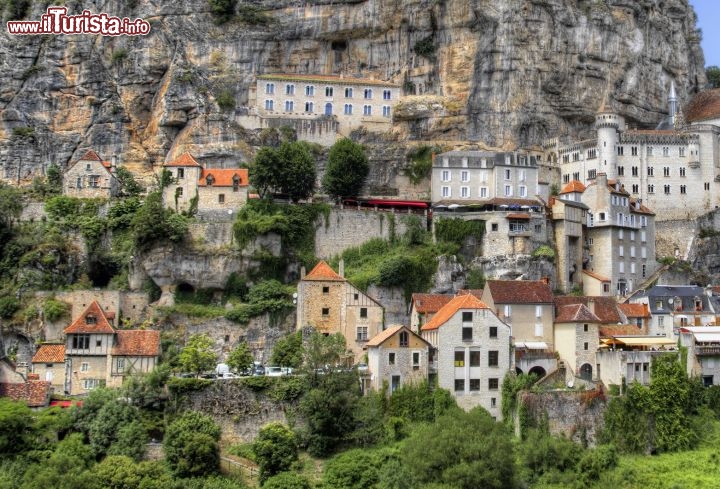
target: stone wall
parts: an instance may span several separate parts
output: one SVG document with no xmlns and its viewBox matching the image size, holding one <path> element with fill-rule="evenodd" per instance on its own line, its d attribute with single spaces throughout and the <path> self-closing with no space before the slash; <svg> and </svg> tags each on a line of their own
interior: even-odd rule
<svg viewBox="0 0 720 489">
<path fill-rule="evenodd" d="M 691 253 L 697 231 L 701 228 L 706 227 L 711 227 L 715 229 L 720 229 L 720 216 L 716 217 L 717 213 L 714 212 L 701 217 L 697 220 L 691 219 L 668 221 L 655 221 L 656 254 L 658 258 L 665 257 L 676 257 L 680 259 L 688 259 Z"/>
<path fill-rule="evenodd" d="M 46 213 L 44 207 L 44 202 L 29 202 L 24 204 L 20 217 L 20 221 L 35 221 L 40 220 L 46 217 Z"/>
<path fill-rule="evenodd" d="M 552 391 L 540 393 L 533 393 L 526 391 L 518 392 L 518 406 L 515 416 L 516 435 L 518 434 L 522 424 L 538 426 L 546 416 L 550 433 L 556 435 L 562 435 L 578 443 L 595 446 L 597 435 L 602 427 L 604 413 L 607 403 L 605 396 L 602 391 L 589 390 L 580 392 L 568 391 Z"/>
</svg>

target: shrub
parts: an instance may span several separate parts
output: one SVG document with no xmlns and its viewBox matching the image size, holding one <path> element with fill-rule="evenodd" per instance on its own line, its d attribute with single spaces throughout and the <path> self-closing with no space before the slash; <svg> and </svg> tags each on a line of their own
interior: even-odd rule
<svg viewBox="0 0 720 489">
<path fill-rule="evenodd" d="M 437 218 L 435 221 L 435 233 L 437 241 L 443 241 L 463 246 L 468 238 L 474 237 L 478 243 L 482 242 L 482 238 L 485 230 L 485 221 L 479 220 L 468 221 L 457 218 Z"/>
<path fill-rule="evenodd" d="M 298 443 L 294 433 L 286 426 L 278 422 L 274 422 L 266 425 L 260 429 L 258 436 L 253 444 L 253 448 L 259 467 L 259 477 L 261 485 L 269 477 L 290 469 L 292 463 L 296 461 L 298 457 Z"/>
<path fill-rule="evenodd" d="M 112 64 L 118 64 L 125 60 L 128 56 L 128 50 L 124 48 L 121 48 L 114 51 L 113 51 L 111 59 Z"/>
<path fill-rule="evenodd" d="M 219 448 L 218 443 L 221 431 L 219 426 L 208 416 L 198 412 L 191 411 L 186 413 L 169 425 L 163 443 L 166 461 L 173 473 L 180 477 L 203 476 L 217 471 L 219 464 Z"/>
<path fill-rule="evenodd" d="M 533 251 L 532 256 L 534 258 L 544 258 L 551 262 L 554 262 L 555 252 L 553 248 L 547 245 L 542 245 Z"/>
<path fill-rule="evenodd" d="M 221 109 L 225 110 L 229 110 L 234 109 L 236 104 L 235 95 L 231 89 L 227 88 L 223 88 L 215 95 L 216 102 Z"/>
<path fill-rule="evenodd" d="M 416 55 L 421 56 L 431 61 L 435 61 L 435 54 L 436 48 L 433 37 L 432 35 L 422 39 L 415 44 L 413 50 Z"/>
<path fill-rule="evenodd" d="M 67 303 L 50 298 L 44 301 L 43 305 L 44 317 L 49 321 L 54 322 L 64 317 L 70 312 L 70 307 Z"/>
</svg>

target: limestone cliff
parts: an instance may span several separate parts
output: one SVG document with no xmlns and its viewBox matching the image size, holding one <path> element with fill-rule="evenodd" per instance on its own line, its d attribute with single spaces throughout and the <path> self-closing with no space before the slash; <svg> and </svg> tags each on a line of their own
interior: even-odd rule
<svg viewBox="0 0 720 489">
<path fill-rule="evenodd" d="M 704 85 L 703 58 L 693 12 L 685 0 L 382 0 L 238 1 L 232 21 L 217 26 L 208 0 L 64 1 L 71 14 L 83 9 L 148 20 L 153 28 L 148 36 L 114 38 L 89 35 L 0 36 L 0 179 L 26 179 L 54 161 L 64 167 L 90 146 L 106 157 L 115 154 L 133 170 L 149 173 L 152 167 L 187 150 L 210 163 L 240 162 L 252 159 L 259 137 L 239 124 L 250 102 L 250 86 L 258 73 L 287 72 L 358 75 L 387 79 L 401 84 L 407 97 L 397 111 L 390 145 L 409 140 L 436 140 L 454 146 L 474 141 L 481 145 L 505 148 L 538 143 L 547 137 L 585 132 L 601 102 L 612 105 L 633 125 L 654 125 L 664 112 L 667 86 L 673 79 L 683 101 Z M 393 184 L 394 174 L 374 169 L 370 185 L 380 188 Z M 39 20 L 46 2 L 34 2 L 24 18 Z M 383 140 L 375 140 L 375 166 L 384 166 Z"/>
</svg>

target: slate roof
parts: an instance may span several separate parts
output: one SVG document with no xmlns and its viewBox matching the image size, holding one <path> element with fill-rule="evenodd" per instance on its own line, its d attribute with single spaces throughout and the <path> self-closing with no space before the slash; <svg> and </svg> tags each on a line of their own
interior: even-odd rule
<svg viewBox="0 0 720 489">
<path fill-rule="evenodd" d="M 560 309 L 564 306 L 576 304 L 582 304 L 591 309 L 588 302 L 592 299 L 594 302 L 594 315 L 599 318 L 601 323 L 612 324 L 622 323 L 626 321 L 622 315 L 614 298 L 610 297 L 596 296 L 559 296 L 554 298 L 556 310 L 556 318 L 559 314 Z"/>
<path fill-rule="evenodd" d="M 247 186 L 249 183 L 248 169 L 236 169 L 203 169 L 200 176 L 198 186 L 208 186 L 207 177 L 211 175 L 214 180 L 211 186 L 218 187 L 233 187 L 234 184 L 233 179 L 237 174 L 238 180 L 238 184 L 241 186 Z"/>
<path fill-rule="evenodd" d="M 165 167 L 199 167 L 201 166 L 189 152 L 185 152 L 178 157 L 174 160 L 167 162 L 162 165 Z"/>
<path fill-rule="evenodd" d="M 88 333 L 112 334 L 116 331 L 114 329 L 110 324 L 105 314 L 97 301 L 93 301 L 77 319 L 63 331 L 67 334 Z M 94 316 L 97 322 L 88 324 L 87 320 L 88 316 Z"/>
<path fill-rule="evenodd" d="M 720 117 L 720 88 L 705 90 L 695 95 L 687 106 L 684 111 L 684 117 L 687 122 L 693 122 Z"/>
<path fill-rule="evenodd" d="M 345 279 L 338 274 L 323 260 L 321 260 L 302 280 L 309 281 L 345 281 Z"/>
<path fill-rule="evenodd" d="M 112 355 L 117 356 L 149 356 L 151 357 L 160 355 L 160 332 L 153 330 L 116 330 L 116 342 L 112 349 Z"/>
<path fill-rule="evenodd" d="M 438 329 L 442 325 L 448 321 L 457 312 L 462 309 L 489 309 L 488 306 L 472 294 L 466 294 L 464 295 L 459 295 L 455 297 L 438 311 L 429 322 L 422 326 L 421 331 Z"/>
<path fill-rule="evenodd" d="M 600 319 L 583 304 L 571 304 L 558 307 L 558 313 L 555 319 L 555 323 L 591 323 L 589 322 L 599 323 Z"/>
<path fill-rule="evenodd" d="M 416 311 L 422 314 L 435 313 L 439 310 L 453 298 L 453 295 L 443 294 L 412 293 L 412 299 L 411 299 Z"/>
<path fill-rule="evenodd" d="M 651 314 L 667 314 L 671 312 L 683 312 L 687 313 L 704 312 L 711 312 L 709 298 L 705 293 L 704 288 L 699 286 L 658 286 L 656 285 L 645 292 L 642 296 L 647 296 L 649 307 Z M 695 307 L 695 298 L 698 298 L 702 303 L 702 311 L 697 311 Z M 674 300 L 679 297 L 681 304 L 679 307 L 676 303 L 670 304 L 670 300 Z M 657 307 L 659 301 L 661 308 Z"/>
<path fill-rule="evenodd" d="M 32 363 L 64 363 L 65 359 L 65 344 L 42 344 L 32 358 Z"/>
<path fill-rule="evenodd" d="M 487 280 L 487 286 L 495 304 L 541 304 L 545 303 L 550 304 L 553 302 L 553 295 L 552 290 L 549 285 L 543 281 L 495 280 Z"/>
</svg>

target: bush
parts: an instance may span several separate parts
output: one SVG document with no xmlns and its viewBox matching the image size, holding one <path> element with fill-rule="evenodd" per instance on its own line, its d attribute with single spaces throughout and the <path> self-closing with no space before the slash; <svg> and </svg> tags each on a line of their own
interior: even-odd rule
<svg viewBox="0 0 720 489">
<path fill-rule="evenodd" d="M 267 479 L 263 485 L 263 489 L 311 489 L 311 486 L 308 480 L 304 477 L 293 472 L 283 472 Z"/>
<path fill-rule="evenodd" d="M 457 244 L 455 245 L 464 246 L 467 239 L 473 236 L 477 243 L 481 243 L 485 230 L 485 221 L 479 220 L 468 221 L 458 218 L 437 218 L 435 221 L 435 235 L 437 240 Z"/>
<path fill-rule="evenodd" d="M 21 305 L 19 301 L 14 297 L 7 295 L 0 298 L 0 318 L 7 319 L 12 318 L 15 313 L 20 309 Z"/>
<path fill-rule="evenodd" d="M 54 322 L 66 316 L 70 311 L 70 307 L 67 303 L 57 300 L 49 298 L 44 301 L 43 306 L 43 310 L 45 319 L 51 322 Z"/>
<path fill-rule="evenodd" d="M 219 464 L 219 448 L 218 443 L 221 431 L 219 426 L 208 416 L 198 412 L 191 411 L 186 413 L 169 425 L 165 435 L 163 444 L 165 452 L 165 459 L 173 473 L 180 477 L 203 476 L 217 471 Z"/>
<path fill-rule="evenodd" d="M 229 110 L 234 109 L 236 104 L 235 95 L 231 89 L 225 88 L 219 91 L 215 96 L 216 102 L 221 109 L 225 110 Z"/>
<path fill-rule="evenodd" d="M 431 61 L 435 61 L 435 54 L 436 48 L 433 37 L 432 35 L 422 39 L 416 43 L 413 49 L 414 53 L 427 59 Z"/>
<path fill-rule="evenodd" d="M 266 425 L 260 429 L 258 436 L 253 444 L 253 448 L 259 467 L 259 478 L 261 485 L 269 477 L 290 469 L 291 465 L 298 459 L 298 444 L 294 433 L 286 426 L 280 423 L 274 422 Z"/>
<path fill-rule="evenodd" d="M 545 245 L 541 245 L 533 251 L 532 256 L 534 258 L 542 258 L 546 259 L 551 262 L 554 262 L 555 256 L 555 252 L 553 248 L 549 246 Z"/>
</svg>

